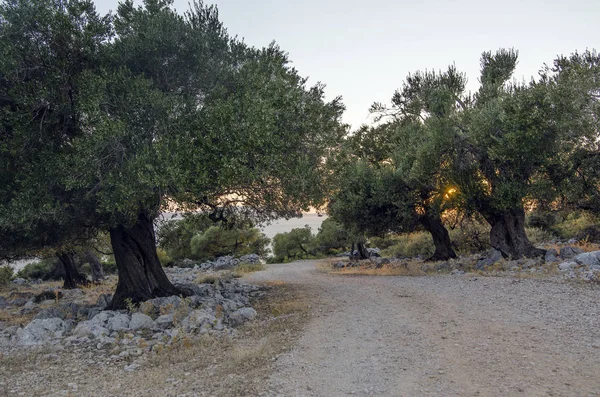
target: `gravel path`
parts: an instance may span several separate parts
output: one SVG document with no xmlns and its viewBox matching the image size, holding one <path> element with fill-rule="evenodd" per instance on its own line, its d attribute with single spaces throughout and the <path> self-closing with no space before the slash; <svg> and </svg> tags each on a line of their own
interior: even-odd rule
<svg viewBox="0 0 600 397">
<path fill-rule="evenodd" d="M 406 396 L 600 396 L 600 287 L 535 279 L 520 279 L 472 276 L 384 277 L 330 275 L 317 270 L 315 261 L 301 261 L 288 264 L 268 266 L 268 270 L 252 274 L 248 279 L 252 281 L 280 281 L 300 285 L 311 297 L 313 317 L 294 350 L 278 359 L 275 372 L 269 381 L 269 396 L 345 396 L 349 395 Z"/>
</svg>

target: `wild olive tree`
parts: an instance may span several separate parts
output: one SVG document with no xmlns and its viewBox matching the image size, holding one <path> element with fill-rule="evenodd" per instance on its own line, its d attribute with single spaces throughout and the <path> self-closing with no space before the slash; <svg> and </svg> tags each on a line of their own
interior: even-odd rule
<svg viewBox="0 0 600 397">
<path fill-rule="evenodd" d="M 174 205 L 180 208 L 214 210 L 233 206 L 258 220 L 294 215 L 321 202 L 324 190 L 322 160 L 327 150 L 345 131 L 339 120 L 343 109 L 339 99 L 326 103 L 323 99 L 323 85 L 309 86 L 290 65 L 286 54 L 275 45 L 260 49 L 252 48 L 229 36 L 219 20 L 216 8 L 197 3 L 183 16 L 174 11 L 170 1 L 148 0 L 138 8 L 129 1 L 121 4 L 113 24 L 115 35 L 111 40 L 99 40 L 102 56 L 81 72 L 77 94 L 69 105 L 78 117 L 68 118 L 69 134 L 65 134 L 52 119 L 36 111 L 20 119 L 10 104 L 2 108 L 13 117 L 8 124 L 23 130 L 23 135 L 10 136 L 6 152 L 14 151 L 17 159 L 29 153 L 20 151 L 19 138 L 27 142 L 35 138 L 40 142 L 39 151 L 19 180 L 42 180 L 42 184 L 20 182 L 7 190 L 11 196 L 1 211 L 8 213 L 24 208 L 47 208 L 49 213 L 36 212 L 32 218 L 42 222 L 65 208 L 73 208 L 68 224 L 76 231 L 88 227 L 109 231 L 114 255 L 119 271 L 119 281 L 112 303 L 113 308 L 124 307 L 126 298 L 134 302 L 181 292 L 168 279 L 161 267 L 156 252 L 154 221 L 161 208 Z M 66 3 L 48 0 L 36 0 L 49 9 L 48 18 L 55 18 Z M 59 94 L 65 94 L 65 88 L 50 78 L 47 85 Z M 37 35 L 46 25 L 31 23 L 27 28 Z M 40 94 L 37 82 L 28 86 L 32 98 Z M 15 53 L 23 51 L 6 40 L 6 48 Z M 53 54 L 46 40 L 40 40 L 39 47 Z M 35 127 L 40 125 L 52 133 L 40 135 Z M 3 28 L 11 29 L 21 22 L 16 19 Z M 40 197 L 31 194 L 39 188 L 46 189 Z M 48 168 L 42 178 L 32 172 Z M 56 140 L 51 146 L 44 143 L 48 136 Z M 8 96 L 22 100 L 17 92 Z M 72 0 L 68 4 L 76 6 L 81 2 Z M 52 190 L 67 194 L 54 196 Z M 23 3 L 15 3 L 15 8 L 24 7 Z"/>
</svg>

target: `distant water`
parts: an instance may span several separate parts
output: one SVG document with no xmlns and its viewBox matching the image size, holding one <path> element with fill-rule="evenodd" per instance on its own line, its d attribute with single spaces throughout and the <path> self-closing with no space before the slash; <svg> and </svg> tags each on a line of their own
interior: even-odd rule
<svg viewBox="0 0 600 397">
<path fill-rule="evenodd" d="M 328 217 L 324 215 L 320 217 L 314 213 L 308 213 L 299 218 L 292 218 L 288 220 L 282 219 L 275 221 L 268 225 L 261 227 L 261 230 L 267 237 L 272 238 L 279 233 L 288 232 L 295 228 L 303 228 L 306 224 L 310 227 L 314 234 L 316 234 L 322 223 Z"/>
</svg>

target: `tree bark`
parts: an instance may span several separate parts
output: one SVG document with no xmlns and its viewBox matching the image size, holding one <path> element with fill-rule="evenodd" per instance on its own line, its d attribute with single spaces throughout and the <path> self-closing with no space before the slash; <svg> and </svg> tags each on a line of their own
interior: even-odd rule
<svg viewBox="0 0 600 397">
<path fill-rule="evenodd" d="M 509 210 L 501 213 L 485 216 L 491 227 L 490 236 L 490 241 L 492 248 L 500 251 L 505 258 L 509 258 L 517 259 L 525 257 L 533 258 L 545 255 L 545 250 L 537 248 L 529 241 L 525 231 L 525 212 L 522 208 Z"/>
<path fill-rule="evenodd" d="M 63 289 L 74 289 L 79 286 L 88 284 L 89 282 L 85 276 L 78 271 L 75 260 L 75 256 L 74 252 L 60 252 L 56 254 L 56 255 L 62 264 L 64 269 L 64 282 Z"/>
<path fill-rule="evenodd" d="M 180 290 L 173 285 L 167 277 L 158 259 L 153 221 L 150 217 L 145 214 L 141 213 L 133 226 L 120 225 L 110 230 L 111 243 L 118 270 L 118 284 L 110 306 L 111 310 L 127 308 L 127 302 L 138 303 L 157 297 L 162 297 L 183 294 Z"/>
<path fill-rule="evenodd" d="M 99 259 L 94 253 L 88 250 L 84 254 L 84 258 L 83 258 L 85 262 L 89 263 L 91 269 L 92 277 L 92 282 L 97 283 L 104 279 L 104 274 L 102 265 Z"/>
<path fill-rule="evenodd" d="M 357 245 L 357 254 L 358 252 L 357 258 L 360 259 L 367 259 L 371 256 L 370 255 L 368 251 L 362 242 L 357 242 L 356 247 Z"/>
<path fill-rule="evenodd" d="M 446 260 L 458 257 L 452 248 L 449 234 L 442 222 L 440 217 L 426 213 L 418 219 L 424 227 L 432 236 L 435 248 L 435 253 L 427 260 L 431 261 Z"/>
</svg>

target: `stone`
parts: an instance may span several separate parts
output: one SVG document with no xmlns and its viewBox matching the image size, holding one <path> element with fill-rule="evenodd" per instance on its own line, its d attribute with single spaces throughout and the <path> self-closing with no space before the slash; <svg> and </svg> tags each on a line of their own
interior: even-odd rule
<svg viewBox="0 0 600 397">
<path fill-rule="evenodd" d="M 17 278 L 15 279 L 11 282 L 18 285 L 22 285 L 27 283 L 27 280 L 26 280 L 22 278 Z"/>
<path fill-rule="evenodd" d="M 162 329 L 170 328 L 173 324 L 174 316 L 173 312 L 168 314 L 162 315 L 157 318 L 156 321 L 157 326 Z"/>
<path fill-rule="evenodd" d="M 239 260 L 242 264 L 243 263 L 255 264 L 260 263 L 260 257 L 256 254 L 250 254 L 240 257 Z"/>
<path fill-rule="evenodd" d="M 212 266 L 214 270 L 221 270 L 230 269 L 234 267 L 239 264 L 240 261 L 232 256 L 224 256 L 218 258 L 213 262 L 213 266 Z"/>
<path fill-rule="evenodd" d="M 63 290 L 62 293 L 63 299 L 74 300 L 80 299 L 81 298 L 85 295 L 84 291 L 78 288 L 73 289 Z"/>
<path fill-rule="evenodd" d="M 545 262 L 548 263 L 553 263 L 558 261 L 557 255 L 558 257 L 558 252 L 554 249 L 550 249 L 546 251 L 545 258 Z"/>
<path fill-rule="evenodd" d="M 10 303 L 11 306 L 20 307 L 25 305 L 28 301 L 27 299 L 23 298 L 17 298 L 13 300 Z"/>
<path fill-rule="evenodd" d="M 133 313 L 129 325 L 129 329 L 133 330 L 146 329 L 153 329 L 157 327 L 157 323 L 150 317 L 142 313 Z"/>
<path fill-rule="evenodd" d="M 126 314 L 122 313 L 117 313 L 109 319 L 106 323 L 106 328 L 111 331 L 118 331 L 125 330 L 129 328 L 130 321 L 130 317 Z M 98 318 L 98 316 L 95 317 Z"/>
<path fill-rule="evenodd" d="M 479 260 L 476 265 L 476 269 L 481 270 L 482 270 L 486 267 L 490 266 L 503 259 L 501 252 L 495 249 L 492 249 L 489 254 L 485 257 L 480 259 Z"/>
<path fill-rule="evenodd" d="M 182 283 L 175 283 L 174 285 L 183 292 L 186 296 L 207 296 L 211 295 L 215 288 L 209 284 L 204 284 Z"/>
<path fill-rule="evenodd" d="M 124 371 L 128 372 L 132 372 L 141 367 L 140 366 L 140 365 L 136 363 L 133 363 L 124 367 Z"/>
<path fill-rule="evenodd" d="M 98 298 L 96 304 L 96 306 L 99 306 L 102 310 L 109 306 L 112 301 L 112 295 L 110 294 L 101 294 Z"/>
<path fill-rule="evenodd" d="M 229 315 L 229 321 L 231 325 L 238 325 L 242 324 L 247 321 L 255 318 L 257 314 L 256 310 L 250 307 L 246 307 L 237 310 L 230 314 Z"/>
<path fill-rule="evenodd" d="M 589 266 L 600 265 L 600 251 L 592 251 L 594 252 L 581 253 L 574 257 L 575 262 L 576 262 L 581 265 Z"/>
<path fill-rule="evenodd" d="M 377 257 L 374 262 L 378 268 L 382 267 L 382 266 L 390 263 L 390 260 L 387 258 L 385 258 Z"/>
<path fill-rule="evenodd" d="M 158 313 L 162 313 L 164 314 L 173 311 L 181 306 L 185 303 L 181 297 L 174 295 L 174 296 L 154 298 L 147 301 L 152 304 Z"/>
<path fill-rule="evenodd" d="M 463 275 L 466 273 L 463 270 L 455 269 L 456 270 L 452 270 L 451 273 L 453 275 Z"/>
<path fill-rule="evenodd" d="M 56 307 L 49 307 L 51 308 L 46 308 L 41 310 L 34 318 L 35 319 L 61 318 L 63 321 L 66 317 L 66 313 L 60 309 Z"/>
<path fill-rule="evenodd" d="M 63 297 L 63 293 L 59 290 L 47 289 L 38 294 L 34 297 L 34 302 L 39 303 L 46 300 L 50 300 L 55 301 L 62 298 Z"/>
<path fill-rule="evenodd" d="M 9 303 L 7 299 L 2 296 L 0 296 L 0 309 L 1 309 L 5 308 L 9 306 Z"/>
<path fill-rule="evenodd" d="M 559 254 L 562 259 L 569 259 L 574 257 L 579 254 L 584 253 L 584 250 L 581 249 L 577 247 L 568 246 L 560 249 L 560 254 Z"/>
<path fill-rule="evenodd" d="M 88 321 L 83 321 L 78 324 L 72 334 L 77 337 L 98 338 L 107 336 L 111 333 L 107 328 L 103 327 L 93 320 L 86 320 Z"/>
<path fill-rule="evenodd" d="M 72 329 L 72 323 L 58 318 L 50 318 L 48 319 L 36 319 L 32 321 L 26 326 L 24 328 L 17 331 L 18 344 L 26 346 L 43 344 L 51 340 L 62 336 L 67 332 Z"/>
<path fill-rule="evenodd" d="M 182 326 L 186 332 L 191 332 L 195 329 L 199 328 L 205 324 L 212 324 L 216 322 L 216 318 L 211 314 L 204 310 L 194 310 L 181 322 Z"/>
<path fill-rule="evenodd" d="M 570 271 L 577 267 L 579 265 L 575 262 L 563 262 L 558 265 L 559 270 L 565 272 Z"/>
</svg>

